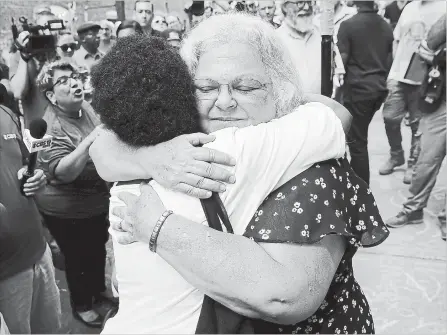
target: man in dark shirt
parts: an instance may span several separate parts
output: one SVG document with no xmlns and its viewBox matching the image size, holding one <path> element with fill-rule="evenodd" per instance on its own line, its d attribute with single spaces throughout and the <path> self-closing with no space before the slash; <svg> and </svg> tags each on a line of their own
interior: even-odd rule
<svg viewBox="0 0 447 335">
<path fill-rule="evenodd" d="M 398 1 L 394 1 L 388 5 L 386 6 L 384 16 L 385 19 L 388 20 L 392 27 L 394 29 L 398 22 L 402 12 L 407 4 L 412 1 L 404 1 L 400 0 Z"/>
<path fill-rule="evenodd" d="M 17 177 L 22 175 L 27 150 L 22 141 L 21 129 L 19 117 L 8 108 L 0 103 L 0 275 L 0 311 L 11 333 L 57 333 L 60 327 L 60 317 L 61 311 L 59 291 L 55 281 L 55 276 L 50 250 L 45 240 L 40 216 L 32 196 L 47 183 L 42 170 L 37 170 L 34 176 L 29 178 L 25 186 L 25 197 L 20 192 L 20 181 Z"/>
<path fill-rule="evenodd" d="M 369 125 L 375 113 L 380 107 L 387 95 L 386 80 L 392 60 L 393 33 L 389 25 L 377 14 L 372 1 L 354 1 L 358 9 L 358 13 L 351 18 L 341 23 L 338 35 L 338 45 L 346 72 L 345 82 L 343 88 L 344 105 L 351 113 L 353 117 L 352 125 L 348 135 L 348 140 L 351 156 L 351 164 L 354 170 L 363 180 L 369 184 L 370 175 L 367 142 Z"/>
</svg>

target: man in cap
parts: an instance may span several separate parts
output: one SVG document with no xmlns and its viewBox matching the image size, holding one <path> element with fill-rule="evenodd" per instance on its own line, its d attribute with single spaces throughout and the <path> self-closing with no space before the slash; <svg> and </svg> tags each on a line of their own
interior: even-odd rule
<svg viewBox="0 0 447 335">
<path fill-rule="evenodd" d="M 104 55 L 99 49 L 100 43 L 100 39 L 99 32 L 102 27 L 98 24 L 89 21 L 82 24 L 78 27 L 77 31 L 81 47 L 77 50 L 73 56 L 73 58 L 78 65 L 84 67 L 90 71 L 92 66 L 98 62 Z"/>
<path fill-rule="evenodd" d="M 179 32 L 177 30 L 173 29 L 166 29 L 161 33 L 161 37 L 168 41 L 169 44 L 178 49 L 180 48 L 181 37 Z"/>
</svg>

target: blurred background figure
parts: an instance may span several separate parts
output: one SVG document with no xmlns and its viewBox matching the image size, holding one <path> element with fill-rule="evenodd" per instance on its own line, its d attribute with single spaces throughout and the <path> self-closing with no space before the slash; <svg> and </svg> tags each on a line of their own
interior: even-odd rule
<svg viewBox="0 0 447 335">
<path fill-rule="evenodd" d="M 100 44 L 99 49 L 102 53 L 106 54 L 113 46 L 115 44 L 115 40 L 113 35 L 114 31 L 114 24 L 111 22 L 107 20 L 102 20 L 100 23 L 101 28 L 100 33 Z"/>
<path fill-rule="evenodd" d="M 116 10 L 110 10 L 105 13 L 106 19 L 108 21 L 114 24 L 118 19 L 118 16 Z"/>
<path fill-rule="evenodd" d="M 376 12 L 373 1 L 354 1 L 358 10 L 357 14 L 341 23 L 338 33 L 338 45 L 346 71 L 346 78 L 342 88 L 344 105 L 349 111 L 353 117 L 352 124 L 348 134 L 348 142 L 351 158 L 351 165 L 356 174 L 369 185 L 370 181 L 370 174 L 368 148 L 368 132 L 369 126 L 377 110 L 379 110 L 385 99 L 388 92 L 386 83 L 387 77 L 392 61 L 393 33 L 389 24 Z"/>
<path fill-rule="evenodd" d="M 74 317 L 89 327 L 101 328 L 103 319 L 100 314 L 95 311 L 94 306 L 106 302 L 105 271 L 106 253 L 105 244 L 108 239 L 108 186 L 99 176 L 88 154 L 89 147 L 95 138 L 94 128 L 101 123 L 90 104 L 84 100 L 84 93 L 80 74 L 72 64 L 61 61 L 56 61 L 45 66 L 37 78 L 37 84 L 49 102 L 44 118 L 48 126 L 47 134 L 54 136 L 51 148 L 39 154 L 38 161 L 48 179 L 48 183 L 42 192 L 36 196 L 36 202 L 51 233 L 60 247 L 65 259 L 65 272 L 70 293 L 70 300 Z"/>
<path fill-rule="evenodd" d="M 165 18 L 165 13 L 157 11 L 158 12 L 154 12 L 154 15 L 151 23 L 151 27 L 153 31 L 153 35 L 158 36 L 160 36 L 161 32 L 167 29 L 168 25 Z"/>
<path fill-rule="evenodd" d="M 171 29 L 167 29 L 161 33 L 161 37 L 168 41 L 169 44 L 178 49 L 180 48 L 181 41 L 181 37 L 179 32 L 177 30 Z"/>
<path fill-rule="evenodd" d="M 121 22 L 117 28 L 116 32 L 117 38 L 120 38 L 133 35 L 136 34 L 144 34 L 143 28 L 141 26 L 137 21 L 133 20 L 123 20 L 125 21 Z"/>
<path fill-rule="evenodd" d="M 276 29 L 277 25 L 273 21 L 276 8 L 275 2 L 272 0 L 268 1 L 261 1 L 259 2 L 258 13 L 261 18 L 266 21 L 273 25 Z"/>
<path fill-rule="evenodd" d="M 305 93 L 321 94 L 321 34 L 319 29 L 314 23 L 314 1 L 301 1 L 293 0 L 291 1 L 285 1 L 282 5 L 282 11 L 285 18 L 281 26 L 277 30 L 278 35 L 290 52 L 298 72 L 301 76 L 303 89 Z M 341 82 L 345 72 L 341 58 L 339 53 L 335 53 L 334 62 L 334 82 Z M 335 45 L 334 51 L 338 51 Z"/>
<path fill-rule="evenodd" d="M 166 16 L 166 22 L 168 26 L 169 29 L 173 29 L 179 31 L 177 32 L 182 32 L 184 29 L 182 22 L 178 14 L 174 13 L 170 13 L 170 14 Z"/>
<path fill-rule="evenodd" d="M 213 9 L 212 2 L 208 1 L 206 1 L 204 5 L 205 6 L 204 11 L 204 15 L 203 15 L 205 19 L 211 17 L 213 14 Z"/>
<path fill-rule="evenodd" d="M 388 23 L 390 23 L 392 27 L 392 29 L 394 29 L 405 7 L 410 1 L 404 1 L 398 0 L 400 1 L 393 1 L 385 7 L 384 17 Z"/>
<path fill-rule="evenodd" d="M 74 54 L 78 47 L 78 44 L 71 33 L 65 33 L 59 36 L 58 35 L 57 44 L 57 48 L 56 50 L 58 55 L 57 59 L 71 62 L 75 61 L 72 58 Z"/>
<path fill-rule="evenodd" d="M 149 36 L 152 32 L 151 23 L 153 19 L 153 5 L 150 1 L 146 0 L 137 0 L 136 2 L 135 0 L 134 13 L 134 20 L 137 21 L 143 30 L 145 34 L 149 34 Z"/>
<path fill-rule="evenodd" d="M 249 13 L 249 14 L 256 15 L 258 11 L 258 1 L 245 1 L 245 11 Z"/>
</svg>

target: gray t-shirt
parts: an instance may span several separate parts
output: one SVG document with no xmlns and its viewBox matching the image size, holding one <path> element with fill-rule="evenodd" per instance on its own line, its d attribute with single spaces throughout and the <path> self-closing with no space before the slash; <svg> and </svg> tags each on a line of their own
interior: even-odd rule
<svg viewBox="0 0 447 335">
<path fill-rule="evenodd" d="M 66 218 L 81 219 L 107 213 L 109 201 L 109 191 L 106 182 L 100 178 L 91 159 L 89 159 L 84 169 L 78 177 L 72 183 L 64 183 L 55 176 L 55 170 L 61 159 L 73 152 L 84 139 L 93 131 L 96 126 L 100 125 L 100 121 L 90 104 L 84 102 L 81 108 L 81 117 L 70 117 L 57 110 L 51 105 L 47 109 L 44 118 L 48 125 L 47 135 L 53 135 L 53 141 L 50 149 L 41 151 L 38 157 L 38 166 L 43 169 L 48 179 L 48 185 L 36 198 L 37 205 L 42 212 L 47 215 Z"/>
</svg>

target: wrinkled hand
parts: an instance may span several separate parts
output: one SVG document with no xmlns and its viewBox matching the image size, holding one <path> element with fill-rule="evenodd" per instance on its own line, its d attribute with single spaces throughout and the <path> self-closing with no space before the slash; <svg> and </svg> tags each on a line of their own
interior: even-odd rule
<svg viewBox="0 0 447 335">
<path fill-rule="evenodd" d="M 140 186 L 141 195 L 139 197 L 127 192 L 122 192 L 117 197 L 126 204 L 126 207 L 115 207 L 112 212 L 116 216 L 122 220 L 118 222 L 111 221 L 111 228 L 116 231 L 114 235 L 119 244 L 127 244 L 139 241 L 145 243 L 149 243 L 152 232 L 156 223 L 166 209 L 159 197 L 150 185 L 144 182 Z"/>
<path fill-rule="evenodd" d="M 207 198 L 211 196 L 211 192 L 225 192 L 225 183 L 235 183 L 234 174 L 220 165 L 235 166 L 235 160 L 230 156 L 215 150 L 196 146 L 214 141 L 215 136 L 199 133 L 180 136 L 170 141 L 153 146 L 134 150 L 121 142 L 116 134 L 106 129 L 99 129 L 100 134 L 90 147 L 89 152 L 99 174 L 103 179 L 111 182 L 152 178 L 164 187 L 199 198 Z"/>
<path fill-rule="evenodd" d="M 40 189 L 44 187 L 47 183 L 46 177 L 43 171 L 37 168 L 34 172 L 34 176 L 33 176 L 29 178 L 28 179 L 24 185 L 24 192 L 26 196 L 34 196 Z M 20 181 L 23 177 L 23 173 L 26 171 L 27 167 L 22 167 L 18 172 L 18 178 Z"/>
<path fill-rule="evenodd" d="M 202 147 L 197 147 L 197 145 L 204 144 L 214 141 L 215 136 L 205 134 L 197 133 L 177 137 L 170 141 L 155 146 L 159 159 L 154 160 L 157 164 L 152 172 L 152 178 L 163 186 L 167 188 L 187 194 L 197 198 L 209 198 L 212 192 L 224 192 L 226 188 L 222 182 L 235 183 L 235 178 L 233 174 L 218 164 L 230 166 L 234 166 L 236 162 L 233 158 L 226 154 L 215 150 Z"/>
</svg>

